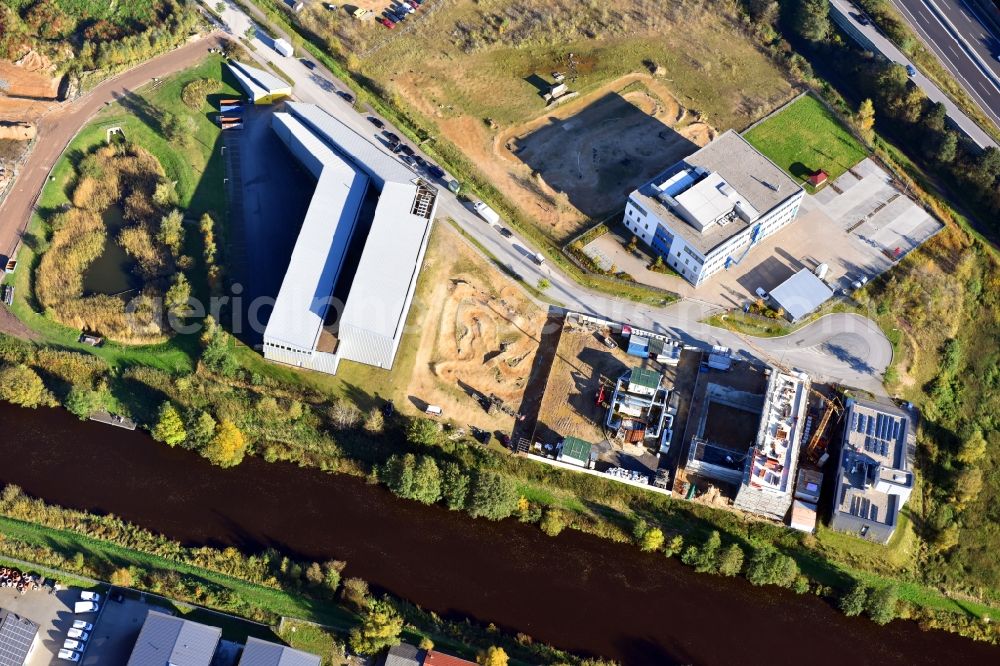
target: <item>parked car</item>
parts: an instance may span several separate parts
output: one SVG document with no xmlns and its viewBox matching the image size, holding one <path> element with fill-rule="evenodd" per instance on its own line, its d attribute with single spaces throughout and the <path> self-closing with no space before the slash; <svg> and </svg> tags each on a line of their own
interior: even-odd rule
<svg viewBox="0 0 1000 666">
<path fill-rule="evenodd" d="M 405 20 L 407 13 L 400 9 L 394 8 L 390 8 L 387 12 L 395 18 L 397 22 Z"/>
<path fill-rule="evenodd" d="M 386 139 L 392 143 L 398 143 L 401 141 L 399 136 L 387 130 L 384 130 L 383 133 Z"/>
<path fill-rule="evenodd" d="M 102 596 L 98 593 L 90 591 L 83 591 L 80 596 L 80 600 L 85 601 L 99 602 Z"/>
<path fill-rule="evenodd" d="M 73 627 L 67 633 L 68 638 L 77 640 L 85 642 L 89 639 L 89 634 L 85 630 Z M 86 625 L 89 627 L 92 625 L 88 624 Z"/>
<path fill-rule="evenodd" d="M 406 4 L 411 8 L 414 10 L 418 9 L 420 6 L 415 0 L 406 0 L 404 4 Z"/>
<path fill-rule="evenodd" d="M 768 292 L 761 287 L 757 287 L 755 290 L 755 294 L 762 299 L 767 299 L 769 295 L 768 296 Z"/>
<path fill-rule="evenodd" d="M 80 630 L 89 632 L 93 629 L 93 625 L 83 620 L 75 620 L 72 625 L 72 629 Z"/>
<path fill-rule="evenodd" d="M 89 601 L 81 601 L 74 604 L 74 613 L 79 614 L 96 612 L 100 609 L 97 603 Z"/>
<path fill-rule="evenodd" d="M 413 159 L 416 164 L 421 167 L 426 167 L 427 163 L 425 159 L 419 155 L 414 155 Z"/>
<path fill-rule="evenodd" d="M 415 152 L 413 148 L 405 144 L 400 143 L 400 151 L 405 154 L 409 156 L 414 156 Z"/>
<path fill-rule="evenodd" d="M 445 173 L 439 166 L 429 163 L 428 162 L 427 168 L 428 172 L 432 177 L 439 178 L 444 177 Z"/>
<path fill-rule="evenodd" d="M 415 13 L 415 9 L 405 2 L 405 0 L 401 0 L 398 6 L 399 9 L 396 11 L 402 11 L 408 14 L 411 13 Z"/>
<path fill-rule="evenodd" d="M 383 121 L 376 117 L 372 116 L 368 116 L 368 121 L 373 124 L 377 128 L 382 129 L 385 125 Z"/>
<path fill-rule="evenodd" d="M 870 21 L 867 16 L 866 16 L 862 14 L 857 16 L 858 23 L 864 26 L 870 25 Z"/>
<path fill-rule="evenodd" d="M 82 642 L 72 639 L 67 639 L 64 641 L 63 648 L 70 650 L 82 651 L 84 646 Z"/>
<path fill-rule="evenodd" d="M 381 24 L 390 29 L 392 29 L 395 27 L 395 23 L 391 20 L 384 16 L 382 16 L 377 19 Z"/>
<path fill-rule="evenodd" d="M 506 227 L 502 227 L 499 229 L 499 233 L 505 238 L 511 238 L 513 235 L 511 231 L 507 228 Z"/>
<path fill-rule="evenodd" d="M 906 67 L 906 71 L 909 77 L 910 76 L 915 76 L 917 73 L 917 71 L 913 65 L 907 64 Z"/>
<path fill-rule="evenodd" d="M 79 662 L 80 658 L 80 654 L 71 650 L 65 649 L 59 649 L 57 656 L 59 659 L 71 662 Z"/>
<path fill-rule="evenodd" d="M 386 10 L 380 18 L 379 20 L 384 24 L 383 20 L 387 20 L 391 23 L 393 28 L 398 19 L 393 13 L 388 10 Z"/>
<path fill-rule="evenodd" d="M 311 70 L 313 70 L 316 68 L 316 64 L 312 61 L 304 58 L 300 60 L 304 66 Z"/>
<path fill-rule="evenodd" d="M 338 91 L 337 94 L 343 99 L 347 102 L 353 104 L 355 100 L 353 95 L 345 91 Z"/>
</svg>

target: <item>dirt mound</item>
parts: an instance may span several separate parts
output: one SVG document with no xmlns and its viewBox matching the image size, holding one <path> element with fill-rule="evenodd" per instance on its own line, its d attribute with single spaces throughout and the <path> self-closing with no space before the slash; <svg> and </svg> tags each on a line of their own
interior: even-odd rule
<svg viewBox="0 0 1000 666">
<path fill-rule="evenodd" d="M 16 66 L 20 67 L 26 71 L 33 72 L 43 71 L 48 73 L 52 68 L 52 63 L 44 56 L 33 50 L 29 50 L 26 54 L 14 62 Z"/>
<path fill-rule="evenodd" d="M 52 76 L 52 65 L 42 56 L 32 50 L 16 62 L 0 60 L 0 117 L 7 121 L 34 122 L 57 101 L 59 90 L 60 79 Z"/>
<path fill-rule="evenodd" d="M 23 141 L 33 139 L 36 134 L 36 127 L 33 123 L 15 121 L 15 122 L 0 121 L 0 140 L 6 140 Z"/>
</svg>

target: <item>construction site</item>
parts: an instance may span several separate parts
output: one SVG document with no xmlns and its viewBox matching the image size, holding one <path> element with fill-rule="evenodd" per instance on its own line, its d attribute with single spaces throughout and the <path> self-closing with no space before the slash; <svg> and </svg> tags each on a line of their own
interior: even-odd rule
<svg viewBox="0 0 1000 666">
<path fill-rule="evenodd" d="M 829 442 L 836 441 L 844 407 L 832 386 L 813 384 L 807 375 L 787 368 L 737 358 L 728 348 L 692 349 L 659 334 L 570 312 L 563 321 L 554 358 L 544 377 L 544 388 L 533 436 L 520 442 L 519 451 L 547 459 L 552 464 L 568 465 L 669 491 L 677 497 L 741 511 L 810 532 L 815 528 Z"/>
<path fill-rule="evenodd" d="M 530 445 L 530 452 L 562 461 L 566 440 L 572 441 L 576 447 L 586 444 L 586 453 L 567 462 L 649 485 L 667 468 L 676 431 L 673 425 L 686 415 L 686 396 L 694 380 L 696 364 L 685 362 L 685 352 L 680 343 L 667 337 L 616 323 L 570 313 L 564 319 L 552 365 L 542 375 L 543 395 Z"/>
</svg>

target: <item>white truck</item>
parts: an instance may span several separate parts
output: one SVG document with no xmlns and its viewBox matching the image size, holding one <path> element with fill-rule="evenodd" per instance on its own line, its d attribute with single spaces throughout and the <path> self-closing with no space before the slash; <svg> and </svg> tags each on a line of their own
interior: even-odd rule
<svg viewBox="0 0 1000 666">
<path fill-rule="evenodd" d="M 292 57 L 294 53 L 294 50 L 291 44 L 283 39 L 279 38 L 274 41 L 274 49 L 285 57 Z"/>
<path fill-rule="evenodd" d="M 500 217 L 499 214 L 483 202 L 481 201 L 475 203 L 473 207 L 477 214 L 492 225 L 498 225 L 500 221 Z"/>
</svg>

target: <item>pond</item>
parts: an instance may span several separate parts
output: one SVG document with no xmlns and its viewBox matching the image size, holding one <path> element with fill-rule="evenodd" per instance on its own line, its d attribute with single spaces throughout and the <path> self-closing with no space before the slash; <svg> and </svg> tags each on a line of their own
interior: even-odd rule
<svg viewBox="0 0 1000 666">
<path fill-rule="evenodd" d="M 104 212 L 103 217 L 107 231 L 103 253 L 85 270 L 83 277 L 83 293 L 88 296 L 98 294 L 112 295 L 141 287 L 141 282 L 132 270 L 134 263 L 121 246 L 116 242 L 117 234 L 126 225 L 120 205 L 114 204 Z"/>
<path fill-rule="evenodd" d="M 349 563 L 345 575 L 362 577 L 374 585 L 443 615 L 475 618 L 575 652 L 605 655 L 627 665 L 702 664 L 782 664 L 810 666 L 856 664 L 1000 664 L 1000 647 L 978 643 L 939 631 L 921 631 L 914 621 L 896 621 L 882 628 L 863 618 L 847 618 L 818 598 L 769 587 L 755 588 L 744 580 L 698 574 L 674 560 L 570 530 L 550 539 L 537 528 L 509 520 L 494 523 L 400 499 L 362 479 L 253 458 L 232 469 L 215 468 L 196 454 L 157 443 L 144 434 L 79 420 L 61 409 L 25 410 L 0 402 L 0 484 L 16 483 L 31 495 L 69 507 L 110 513 L 189 544 L 233 545 L 251 552 L 273 547 L 306 560 L 344 559 Z"/>
</svg>

